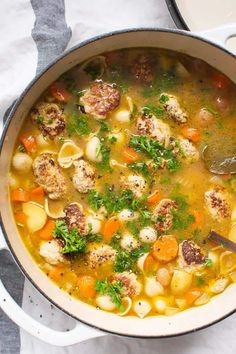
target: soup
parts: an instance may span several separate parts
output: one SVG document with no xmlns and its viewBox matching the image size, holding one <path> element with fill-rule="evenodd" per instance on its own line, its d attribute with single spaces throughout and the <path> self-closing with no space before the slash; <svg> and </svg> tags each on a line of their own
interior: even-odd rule
<svg viewBox="0 0 236 354">
<path fill-rule="evenodd" d="M 212 230 L 232 241 L 236 241 L 235 179 L 233 174 L 219 175 L 209 172 L 202 157 L 206 145 L 220 151 L 218 144 L 235 140 L 236 88 L 230 80 L 202 61 L 177 53 L 149 48 L 138 48 L 108 52 L 82 63 L 63 75 L 47 89 L 34 105 L 25 120 L 14 149 L 9 177 L 9 187 L 14 217 L 24 243 L 40 269 L 62 289 L 71 295 L 101 310 L 110 311 L 123 316 L 172 315 L 193 306 L 203 305 L 236 280 L 236 255 L 225 248 L 224 244 L 218 246 L 209 241 L 208 236 Z"/>
</svg>

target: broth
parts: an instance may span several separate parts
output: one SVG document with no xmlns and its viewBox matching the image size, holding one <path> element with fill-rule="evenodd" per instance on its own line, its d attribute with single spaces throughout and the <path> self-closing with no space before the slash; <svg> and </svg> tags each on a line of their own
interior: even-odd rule
<svg viewBox="0 0 236 354">
<path fill-rule="evenodd" d="M 9 178 L 9 185 L 13 210 L 20 234 L 27 248 L 42 271 L 62 289 L 77 298 L 101 309 L 124 315 L 136 315 L 140 317 L 160 314 L 171 315 L 192 306 L 201 306 L 236 280 L 236 255 L 226 250 L 223 245 L 217 247 L 208 241 L 207 236 L 211 230 L 236 241 L 235 216 L 235 179 L 233 175 L 214 175 L 207 170 L 202 157 L 202 151 L 207 144 L 217 148 L 217 140 L 235 141 L 236 136 L 235 115 L 236 111 L 235 86 L 230 80 L 204 62 L 178 53 L 158 49 L 138 48 L 105 53 L 78 66 L 63 75 L 45 91 L 26 118 L 15 146 Z"/>
</svg>

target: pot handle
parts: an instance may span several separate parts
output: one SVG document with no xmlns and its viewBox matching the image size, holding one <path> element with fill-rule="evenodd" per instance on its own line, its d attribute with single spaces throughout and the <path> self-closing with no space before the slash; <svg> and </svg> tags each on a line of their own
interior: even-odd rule
<svg viewBox="0 0 236 354">
<path fill-rule="evenodd" d="M 235 37 L 236 37 L 236 23 L 231 23 L 229 24 L 223 25 L 215 28 L 199 32 L 196 32 L 196 34 L 213 41 L 216 43 L 220 44 L 221 46 L 225 46 L 228 39 Z M 228 49 L 232 51 L 234 50 L 230 49 Z"/>
<path fill-rule="evenodd" d="M 8 292 L 0 279 L 0 307 L 11 320 L 20 327 L 30 334 L 46 343 L 60 347 L 76 344 L 85 340 L 105 335 L 105 333 L 89 326 L 85 325 L 77 320 L 75 327 L 71 330 L 64 332 L 54 330 L 40 323 L 28 315 L 14 300 Z M 6 242 L 0 228 L 0 251 L 5 249 L 9 251 Z"/>
</svg>

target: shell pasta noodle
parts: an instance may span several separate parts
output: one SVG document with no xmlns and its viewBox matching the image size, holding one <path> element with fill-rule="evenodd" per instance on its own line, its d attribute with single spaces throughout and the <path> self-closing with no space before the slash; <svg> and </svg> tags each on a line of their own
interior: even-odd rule
<svg viewBox="0 0 236 354">
<path fill-rule="evenodd" d="M 88 60 L 65 73 L 48 88 L 33 106 L 25 119 L 14 148 L 9 175 L 9 193 L 15 219 L 21 238 L 40 269 L 61 289 L 75 298 L 101 310 L 113 312 L 121 316 L 137 316 L 141 319 L 145 317 L 162 315 L 171 316 L 190 307 L 204 305 L 236 280 L 236 254 L 227 249 L 224 244 L 217 245 L 208 239 L 209 232 L 214 232 L 236 243 L 236 180 L 233 174 L 218 174 L 211 172 L 203 158 L 203 151 L 208 147 L 219 150 L 218 141 L 235 141 L 236 87 L 229 79 L 204 62 L 179 53 L 151 48 L 136 48 L 108 52 Z"/>
</svg>

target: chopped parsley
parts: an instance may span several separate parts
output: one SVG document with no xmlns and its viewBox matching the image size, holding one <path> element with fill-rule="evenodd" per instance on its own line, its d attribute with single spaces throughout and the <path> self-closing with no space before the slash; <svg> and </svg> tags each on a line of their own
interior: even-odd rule
<svg viewBox="0 0 236 354">
<path fill-rule="evenodd" d="M 169 100 L 169 96 L 162 94 L 159 100 L 160 103 L 164 104 Z"/>
<path fill-rule="evenodd" d="M 205 263 L 206 267 L 210 267 L 209 268 L 213 266 L 213 263 L 211 259 L 210 258 L 206 258 L 205 261 Z"/>
<path fill-rule="evenodd" d="M 38 115 L 36 118 L 36 123 L 39 124 L 43 124 L 44 120 L 44 117 L 42 115 Z"/>
<path fill-rule="evenodd" d="M 203 287 L 201 286 L 205 285 L 205 278 L 202 276 L 198 276 L 196 279 L 196 286 L 199 287 Z"/>
<path fill-rule="evenodd" d="M 114 271 L 119 273 L 130 270 L 135 271 L 136 267 L 137 259 L 141 257 L 144 253 L 148 252 L 150 247 L 148 244 L 145 244 L 140 247 L 132 250 L 130 251 L 126 251 L 122 249 L 118 249 L 118 253 L 114 264 Z"/>
<path fill-rule="evenodd" d="M 128 164 L 128 167 L 132 170 L 141 174 L 145 177 L 149 177 L 150 176 L 150 172 L 149 172 L 147 164 L 142 162 L 136 162 Z"/>
<path fill-rule="evenodd" d="M 89 121 L 87 117 L 80 115 L 76 112 L 74 111 L 70 114 L 69 118 L 70 117 L 67 124 L 67 128 L 68 134 L 69 136 L 76 135 L 82 136 L 83 135 L 88 135 L 90 132 Z"/>
<path fill-rule="evenodd" d="M 158 77 L 153 83 L 150 87 L 145 88 L 142 93 L 145 98 L 156 96 L 162 92 L 164 92 L 170 88 L 173 90 L 179 83 L 179 80 L 177 76 L 171 71 L 167 72 L 164 72 L 159 75 L 158 76 Z"/>
<path fill-rule="evenodd" d="M 100 131 L 103 132 L 110 132 L 111 130 L 111 128 L 108 123 L 104 121 L 100 121 L 99 124 L 100 122 Z"/>
<path fill-rule="evenodd" d="M 88 202 L 91 208 L 96 211 L 103 206 L 104 206 L 107 211 L 109 215 L 117 213 L 124 209 L 135 210 L 139 210 L 143 204 L 144 200 L 136 200 L 131 190 L 115 191 L 111 185 L 107 184 L 105 186 L 105 192 L 101 193 L 94 190 L 89 191 L 88 196 Z"/>
<path fill-rule="evenodd" d="M 55 227 L 53 233 L 53 237 L 62 239 L 64 242 L 64 246 L 62 249 L 62 253 L 65 254 L 77 254 L 86 252 L 86 247 L 88 242 L 101 242 L 102 238 L 101 235 L 97 234 L 89 234 L 85 236 L 83 236 L 79 235 L 79 230 L 76 226 L 72 231 L 69 231 L 67 226 L 65 222 L 62 220 L 56 220 L 55 225 Z"/>
<path fill-rule="evenodd" d="M 115 144 L 113 143 L 117 142 L 117 137 L 113 136 L 109 138 L 109 143 L 111 144 Z"/>
<path fill-rule="evenodd" d="M 181 165 L 180 161 L 177 160 L 171 149 L 165 148 L 162 144 L 155 140 L 147 137 L 145 136 L 140 136 L 132 135 L 129 143 L 132 148 L 133 148 L 138 152 L 146 153 L 154 162 L 156 168 L 162 168 L 164 164 L 165 166 L 166 164 L 167 168 L 170 172 L 174 172 L 178 170 L 179 169 Z"/>
<path fill-rule="evenodd" d="M 96 287 L 95 285 L 96 292 L 102 295 L 109 295 L 111 300 L 116 306 L 120 311 L 124 311 L 124 307 L 123 306 L 121 297 L 122 287 L 122 283 L 119 281 L 111 282 L 106 278 L 102 280 L 96 280 Z"/>
<path fill-rule="evenodd" d="M 133 121 L 138 111 L 138 108 L 136 104 L 133 104 L 133 109 L 130 116 L 131 122 Z"/>
<path fill-rule="evenodd" d="M 163 107 L 157 106 L 157 107 L 153 105 L 149 104 L 147 105 L 143 108 L 143 113 L 147 115 L 152 115 L 152 114 L 159 117 L 159 116 L 163 116 L 164 112 L 164 111 Z"/>
<path fill-rule="evenodd" d="M 25 147 L 23 145 L 19 145 L 18 150 L 23 153 L 27 152 L 26 151 Z"/>
<path fill-rule="evenodd" d="M 111 171 L 110 160 L 110 158 L 111 148 L 108 146 L 103 142 L 101 142 L 101 147 L 97 153 L 97 155 L 101 153 L 102 157 L 102 161 L 97 163 L 96 164 L 97 168 L 101 170 Z"/>
<path fill-rule="evenodd" d="M 84 237 L 78 236 L 79 231 L 78 228 L 75 228 L 71 231 L 69 231 L 67 226 L 63 220 L 56 220 L 55 227 L 53 232 L 53 236 L 56 238 L 62 238 L 65 243 L 64 248 L 63 246 L 62 252 L 63 254 L 76 253 L 84 253 L 86 250 L 86 238 Z"/>
<path fill-rule="evenodd" d="M 173 209 L 172 212 L 173 217 L 174 215 L 172 229 L 176 231 L 177 230 L 185 230 L 195 221 L 195 217 L 191 214 L 188 211 L 188 209 L 187 196 L 178 194 L 180 195 L 173 195 L 172 194 L 171 199 L 175 200 L 178 206 L 178 209 Z"/>
<path fill-rule="evenodd" d="M 170 177 L 168 176 L 161 176 L 160 181 L 159 180 L 160 184 L 170 184 Z"/>
</svg>

